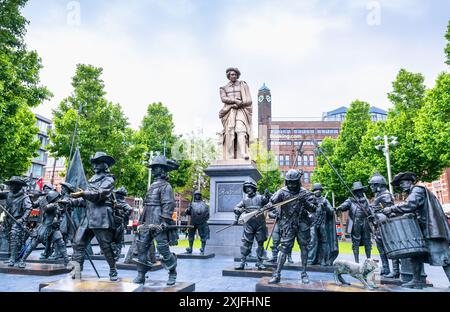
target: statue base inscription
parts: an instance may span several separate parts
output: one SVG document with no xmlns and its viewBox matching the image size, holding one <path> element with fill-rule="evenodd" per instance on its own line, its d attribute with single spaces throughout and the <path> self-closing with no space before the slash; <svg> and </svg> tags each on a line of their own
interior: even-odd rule
<svg viewBox="0 0 450 312">
<path fill-rule="evenodd" d="M 27 263 L 25 268 L 20 268 L 16 266 L 10 267 L 5 264 L 1 263 L 0 266 L 0 273 L 12 274 L 29 275 L 49 276 L 68 273 L 72 270 L 72 266 L 66 266 L 62 264 L 56 264 L 34 263 Z"/>
<path fill-rule="evenodd" d="M 215 254 L 213 253 L 206 253 L 202 254 L 198 253 L 178 253 L 177 256 L 178 259 L 209 259 L 215 257 Z"/>
<path fill-rule="evenodd" d="M 243 199 L 243 183 L 249 181 L 256 182 L 261 178 L 261 174 L 257 169 L 255 163 L 249 160 L 231 159 L 233 160 L 218 160 L 214 162 L 207 168 L 203 171 L 210 177 L 210 218 L 208 222 L 210 229 L 210 236 L 207 247 L 209 251 L 218 255 L 232 256 L 236 257 L 240 255 L 240 251 L 242 232 L 242 225 L 233 226 L 225 230 L 218 233 L 217 232 L 226 226 L 231 224 L 235 221 L 234 207 Z"/>
</svg>

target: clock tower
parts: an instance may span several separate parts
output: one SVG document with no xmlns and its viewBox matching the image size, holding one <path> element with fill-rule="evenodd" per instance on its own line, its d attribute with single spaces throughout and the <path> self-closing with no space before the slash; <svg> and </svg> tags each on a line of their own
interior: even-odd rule
<svg viewBox="0 0 450 312">
<path fill-rule="evenodd" d="M 264 146 L 269 150 L 270 149 L 269 142 L 269 131 L 270 127 L 269 127 L 271 119 L 271 101 L 272 101 L 270 89 L 264 83 L 262 87 L 258 90 L 258 94 L 257 98 L 258 102 L 258 138 L 263 141 Z"/>
</svg>

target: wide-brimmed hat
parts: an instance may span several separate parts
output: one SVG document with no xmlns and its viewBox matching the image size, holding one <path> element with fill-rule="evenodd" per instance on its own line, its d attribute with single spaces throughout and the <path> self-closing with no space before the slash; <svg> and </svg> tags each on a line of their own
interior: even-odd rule
<svg viewBox="0 0 450 312">
<path fill-rule="evenodd" d="M 394 177 L 392 182 L 390 183 L 394 186 L 399 186 L 401 180 L 409 180 L 413 182 L 413 183 L 417 181 L 417 176 L 415 173 L 411 172 L 401 172 L 403 173 L 399 173 Z"/>
<path fill-rule="evenodd" d="M 129 195 L 128 194 L 128 193 L 124 186 L 123 186 L 118 189 L 114 191 L 114 193 L 125 196 Z"/>
<path fill-rule="evenodd" d="M 95 163 L 102 162 L 106 163 L 109 167 L 115 164 L 115 159 L 104 152 L 96 152 L 94 156 L 90 158 L 91 163 Z"/>
<path fill-rule="evenodd" d="M 71 192 L 76 192 L 76 190 L 75 186 L 74 186 L 68 182 L 61 182 L 60 185 L 65 187 Z"/>
<path fill-rule="evenodd" d="M 22 178 L 17 176 L 14 176 L 10 178 L 11 179 L 6 181 L 3 183 L 9 185 L 13 184 L 17 184 L 25 187 L 26 186 L 28 185 L 26 181 Z"/>
<path fill-rule="evenodd" d="M 352 187 L 352 191 L 363 190 L 367 190 L 367 187 L 362 185 L 363 184 L 359 181 L 355 182 L 354 182 Z"/>
<path fill-rule="evenodd" d="M 151 164 L 148 166 L 151 168 L 155 168 L 153 167 L 159 166 L 163 167 L 168 171 L 174 170 L 178 169 L 179 165 L 176 161 L 168 159 L 163 155 L 158 155 L 153 158 Z"/>
<path fill-rule="evenodd" d="M 323 188 L 321 184 L 319 183 L 314 183 L 313 186 L 312 191 L 321 190 L 323 190 Z"/>
</svg>

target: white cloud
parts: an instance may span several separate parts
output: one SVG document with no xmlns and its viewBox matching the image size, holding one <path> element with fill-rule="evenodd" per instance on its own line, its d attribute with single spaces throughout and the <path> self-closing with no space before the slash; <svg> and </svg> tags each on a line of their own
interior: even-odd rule
<svg viewBox="0 0 450 312">
<path fill-rule="evenodd" d="M 322 112 L 347 104 L 357 98 L 383 108 L 389 107 L 386 97 L 392 81 L 400 68 L 424 73 L 430 83 L 443 67 L 442 47 L 419 43 L 420 38 L 409 39 L 390 35 L 388 30 L 368 27 L 360 13 L 366 11 L 351 10 L 342 14 L 333 13 L 340 1 L 333 2 L 319 9 L 316 2 L 285 1 L 277 6 L 272 2 L 264 2 L 257 6 L 241 4 L 238 15 L 234 9 L 237 4 L 232 2 L 230 8 L 219 13 L 220 21 L 196 21 L 197 28 L 191 27 L 190 18 L 203 18 L 194 14 L 198 9 L 194 2 L 182 0 L 175 3 L 157 0 L 148 2 L 112 2 L 97 12 L 94 19 L 87 21 L 86 8 L 82 1 L 82 22 L 80 27 L 71 27 L 65 24 L 65 6 L 47 6 L 50 13 L 47 21 L 30 13 L 31 24 L 28 29 L 27 42 L 31 48 L 36 49 L 43 60 L 42 81 L 56 96 L 36 110 L 48 117 L 52 108 L 71 93 L 71 80 L 78 62 L 103 67 L 108 100 L 121 104 L 133 127 L 137 128 L 149 103 L 160 101 L 167 105 L 173 114 L 177 133 L 188 133 L 202 127 L 206 136 L 213 137 L 222 127 L 217 113 L 220 109 L 219 86 L 226 84 L 225 69 L 229 66 L 238 66 L 242 72 L 242 79 L 249 83 L 254 101 L 254 118 L 255 132 L 257 111 L 256 92 L 264 81 L 272 91 L 274 116 L 321 116 Z M 154 17 L 150 11 L 152 3 L 157 3 L 156 8 L 168 13 L 160 17 L 174 23 L 165 22 L 162 27 L 148 27 L 148 21 Z"/>
<path fill-rule="evenodd" d="M 231 17 L 225 26 L 224 45 L 230 49 L 236 54 L 242 54 L 254 57 L 271 57 L 277 60 L 277 62 L 298 62 L 314 48 L 320 44 L 321 34 L 328 29 L 341 29 L 347 27 L 348 23 L 345 20 L 336 18 L 314 17 L 307 14 L 299 14 L 292 10 L 287 9 L 274 4 L 268 4 L 240 15 Z"/>
</svg>

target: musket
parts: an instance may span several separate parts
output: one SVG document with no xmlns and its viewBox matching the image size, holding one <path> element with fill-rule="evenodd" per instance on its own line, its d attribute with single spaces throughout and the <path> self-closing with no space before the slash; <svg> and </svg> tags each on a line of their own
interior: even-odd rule
<svg viewBox="0 0 450 312">
<path fill-rule="evenodd" d="M 32 232 L 21 223 L 16 220 L 6 209 L 6 208 L 1 205 L 0 204 L 0 209 L 4 211 L 7 216 L 8 216 L 25 231 L 29 235 L 31 236 Z M 18 258 L 19 260 L 23 254 L 31 243 L 31 239 L 21 250 L 19 253 Z"/>
<path fill-rule="evenodd" d="M 316 147 L 319 153 L 324 157 L 328 164 L 339 179 L 346 189 L 351 195 L 354 200 L 356 205 L 358 206 L 369 215 L 372 215 L 372 213 L 369 208 L 369 213 L 367 213 L 367 211 L 365 208 L 360 205 L 359 201 L 356 197 L 353 192 L 348 186 L 345 182 L 342 177 L 335 168 L 332 164 L 330 160 L 328 158 L 324 153 L 321 148 L 318 144 L 316 140 L 313 140 L 313 143 Z"/>
<path fill-rule="evenodd" d="M 266 250 L 268 249 L 269 243 L 273 235 L 274 230 L 276 225 L 278 222 L 278 218 L 275 218 L 275 221 L 273 226 L 269 237 L 267 241 L 267 243 L 265 249 Z"/>
<path fill-rule="evenodd" d="M 16 219 L 4 206 L 0 205 L 0 209 L 8 216 L 28 234 L 30 235 L 33 233 L 21 223 L 18 221 Z"/>
<path fill-rule="evenodd" d="M 264 213 L 266 211 L 274 209 L 278 207 L 280 207 L 288 203 L 298 199 L 301 196 L 299 195 L 296 196 L 282 202 L 266 207 L 266 206 L 261 209 L 257 210 L 247 213 L 242 213 L 239 218 L 237 222 L 238 223 L 234 222 L 215 232 L 218 233 L 235 225 L 241 225 L 247 222 L 254 217 Z"/>
</svg>

